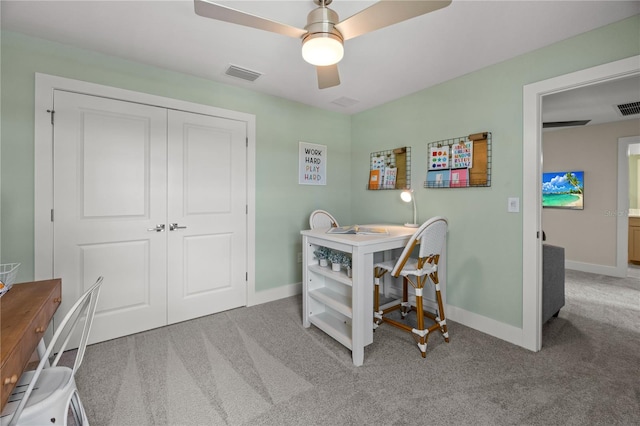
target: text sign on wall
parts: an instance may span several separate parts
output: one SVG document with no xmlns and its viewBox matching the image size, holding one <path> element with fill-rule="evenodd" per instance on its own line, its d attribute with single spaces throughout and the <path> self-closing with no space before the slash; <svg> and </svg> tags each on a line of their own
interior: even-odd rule
<svg viewBox="0 0 640 426">
<path fill-rule="evenodd" d="M 326 146 L 303 142 L 299 142 L 299 184 L 318 185 L 326 185 L 326 170 L 327 150 Z"/>
</svg>

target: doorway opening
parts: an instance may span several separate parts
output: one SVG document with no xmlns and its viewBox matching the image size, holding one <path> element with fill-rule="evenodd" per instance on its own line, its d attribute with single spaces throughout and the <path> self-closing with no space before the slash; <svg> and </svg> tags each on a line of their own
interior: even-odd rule
<svg viewBox="0 0 640 426">
<path fill-rule="evenodd" d="M 522 305 L 523 313 L 522 346 L 534 351 L 539 351 L 541 347 L 541 305 L 542 297 L 541 274 L 542 254 L 541 199 L 542 154 L 541 150 L 542 130 L 542 98 L 547 95 L 640 74 L 640 55 L 564 75 L 524 86 L 523 93 L 523 243 L 523 294 Z"/>
<path fill-rule="evenodd" d="M 623 277 L 631 277 L 640 279 L 640 169 L 640 135 L 632 137 L 626 137 L 618 139 L 618 157 L 619 161 L 618 178 L 618 210 L 621 214 L 618 220 L 618 263 Z"/>
</svg>

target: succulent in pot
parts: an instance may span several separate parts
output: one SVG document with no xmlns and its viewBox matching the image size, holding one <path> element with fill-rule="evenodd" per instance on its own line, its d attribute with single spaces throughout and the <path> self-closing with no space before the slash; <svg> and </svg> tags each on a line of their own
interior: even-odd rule
<svg viewBox="0 0 640 426">
<path fill-rule="evenodd" d="M 329 255 L 331 251 L 329 248 L 325 247 L 319 247 L 318 249 L 313 252 L 315 256 L 319 261 L 320 266 L 328 266 L 328 261 Z"/>
<path fill-rule="evenodd" d="M 332 270 L 336 271 L 340 271 L 341 265 L 342 259 L 343 261 L 344 253 L 336 250 L 332 250 L 329 255 L 329 260 L 332 264 Z"/>
<path fill-rule="evenodd" d="M 342 266 L 346 269 L 348 278 L 349 277 L 351 277 L 352 273 L 351 267 L 352 265 L 352 258 L 348 254 L 344 254 L 341 262 Z"/>
</svg>

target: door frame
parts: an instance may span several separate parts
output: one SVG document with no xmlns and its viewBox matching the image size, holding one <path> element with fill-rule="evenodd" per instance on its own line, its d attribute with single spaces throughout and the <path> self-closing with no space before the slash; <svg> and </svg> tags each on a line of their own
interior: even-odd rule
<svg viewBox="0 0 640 426">
<path fill-rule="evenodd" d="M 523 246 L 522 271 L 522 339 L 520 345 L 530 350 L 540 351 L 542 342 L 541 306 L 542 298 L 541 274 L 542 247 L 541 230 L 542 196 L 541 187 L 542 165 L 542 98 L 546 95 L 640 74 L 640 55 L 631 57 L 526 85 L 523 88 L 523 229 L 522 242 Z"/>
<path fill-rule="evenodd" d="M 53 205 L 53 132 L 50 113 L 53 103 L 54 89 L 120 100 L 224 118 L 244 122 L 247 127 L 247 174 L 246 178 L 247 188 L 247 297 L 246 306 L 252 305 L 256 302 L 255 283 L 255 186 L 256 154 L 256 115 L 154 95 L 93 83 L 40 73 L 35 73 L 34 150 L 34 275 L 36 280 L 53 278 L 53 224 L 51 216 Z"/>
<path fill-rule="evenodd" d="M 629 249 L 628 245 L 629 233 L 629 176 L 629 151 L 631 145 L 640 144 L 640 135 L 618 138 L 618 189 L 617 194 L 616 227 L 617 243 L 616 254 L 616 267 L 617 277 L 627 277 L 628 273 L 628 269 Z"/>
</svg>

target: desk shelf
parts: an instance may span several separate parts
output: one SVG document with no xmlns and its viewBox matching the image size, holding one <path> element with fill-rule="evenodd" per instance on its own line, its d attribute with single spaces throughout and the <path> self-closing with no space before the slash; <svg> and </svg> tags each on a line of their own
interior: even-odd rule
<svg viewBox="0 0 640 426">
<path fill-rule="evenodd" d="M 348 277 L 345 271 L 333 271 L 330 266 L 324 267 L 315 264 L 313 265 L 309 265 L 309 271 L 320 275 L 336 281 L 348 286 L 352 286 L 352 278 Z"/>
<path fill-rule="evenodd" d="M 349 296 L 340 294 L 327 287 L 323 287 L 309 292 L 310 297 L 317 301 L 349 318 L 352 318 L 352 298 Z"/>
<path fill-rule="evenodd" d="M 304 258 L 306 266 L 304 273 L 304 281 L 306 314 L 309 322 L 319 328 L 346 347 L 352 350 L 353 344 L 353 332 L 352 328 L 353 312 L 353 302 L 352 298 L 353 284 L 352 278 L 347 276 L 345 270 L 333 271 L 330 266 L 320 266 L 314 258 L 314 251 L 321 247 L 317 244 L 307 244 Z"/>
<path fill-rule="evenodd" d="M 310 322 L 344 346 L 351 350 L 352 348 L 352 327 L 350 322 L 344 321 L 330 313 L 325 312 L 309 316 Z"/>
</svg>

